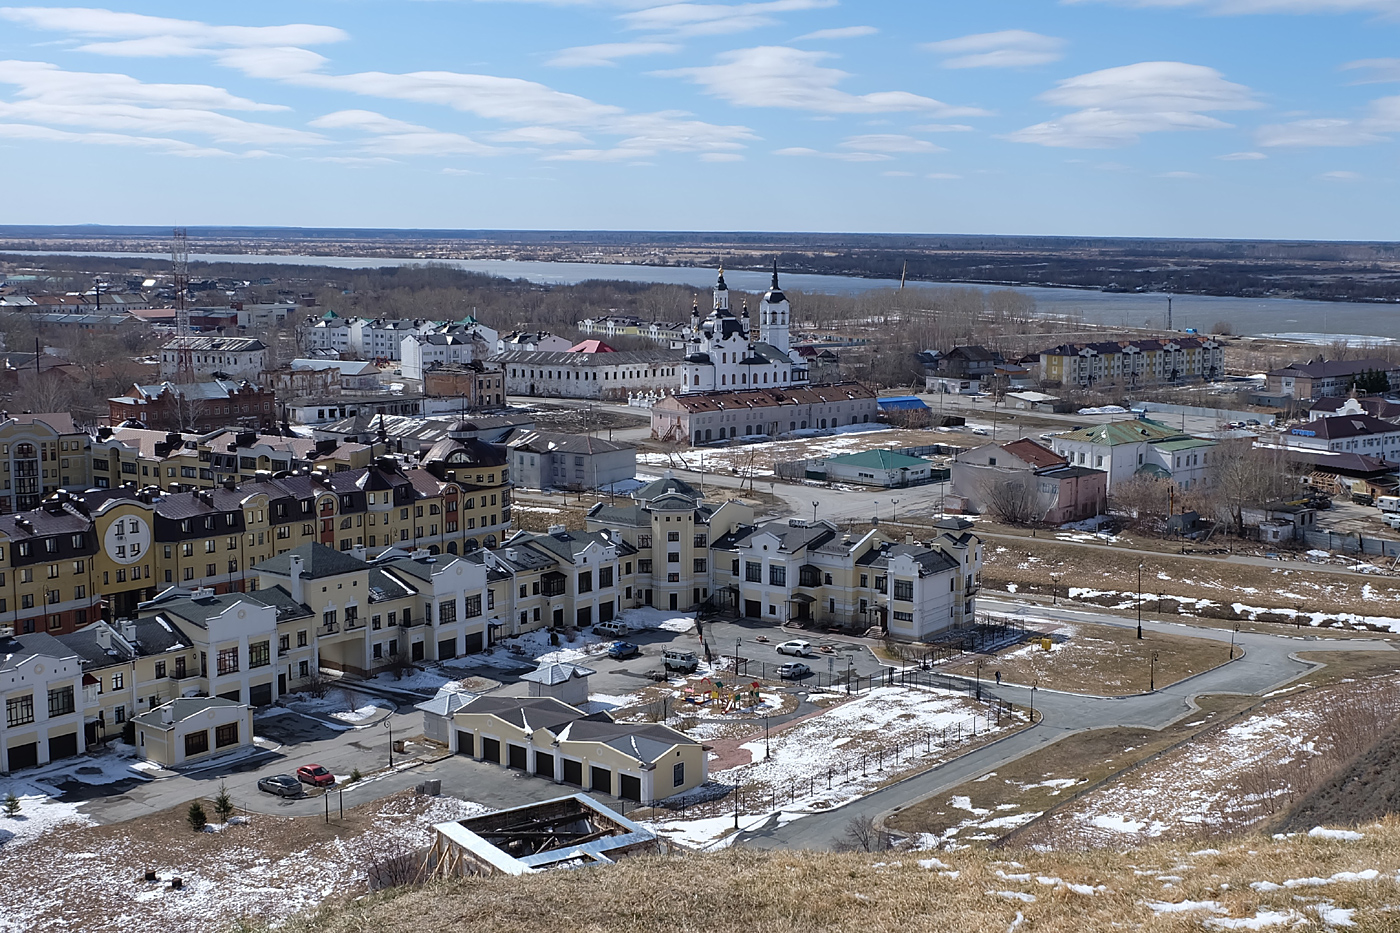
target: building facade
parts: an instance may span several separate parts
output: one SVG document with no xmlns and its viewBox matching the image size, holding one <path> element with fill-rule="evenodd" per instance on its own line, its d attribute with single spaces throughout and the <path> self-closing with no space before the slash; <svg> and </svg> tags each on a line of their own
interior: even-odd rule
<svg viewBox="0 0 1400 933">
<path fill-rule="evenodd" d="M 161 379 L 170 379 L 188 373 L 196 377 L 211 377 L 217 374 L 226 379 L 243 380 L 256 380 L 265 369 L 266 359 L 266 347 L 259 339 L 239 337 L 177 336 L 168 341 L 159 351 Z"/>
<path fill-rule="evenodd" d="M 697 305 L 692 308 L 692 331 L 686 346 L 687 353 L 682 370 L 681 392 L 685 393 L 727 391 L 735 387 L 784 386 L 807 381 L 807 370 L 802 358 L 792 354 L 790 334 L 790 305 L 780 287 L 775 262 L 771 287 L 760 299 L 758 341 L 754 340 L 747 301 L 738 317 L 730 311 L 728 290 L 721 268 L 713 294 L 713 309 L 702 323 Z"/>
<path fill-rule="evenodd" d="M 1217 379 L 1225 373 L 1225 354 L 1223 345 L 1214 339 L 1202 337 L 1174 337 L 1157 339 L 1112 341 L 1079 344 L 1063 344 L 1040 352 L 1040 378 L 1047 383 L 1085 388 L 1102 385 L 1136 386 Z"/>
<path fill-rule="evenodd" d="M 859 383 L 847 382 L 827 385 L 695 393 L 664 398 L 652 405 L 652 437 L 658 440 L 694 446 L 740 436 L 777 436 L 800 430 L 830 428 L 876 420 L 879 410 L 875 392 Z"/>
</svg>

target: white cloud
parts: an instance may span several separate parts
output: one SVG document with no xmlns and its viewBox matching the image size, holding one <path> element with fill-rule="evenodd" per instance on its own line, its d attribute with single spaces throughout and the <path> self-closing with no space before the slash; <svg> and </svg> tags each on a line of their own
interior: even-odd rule
<svg viewBox="0 0 1400 933">
<path fill-rule="evenodd" d="M 911 126 L 909 129 L 914 132 L 934 133 L 949 132 L 968 132 L 973 130 L 973 126 L 962 124 L 926 124 Z"/>
<path fill-rule="evenodd" d="M 430 128 L 387 117 L 376 112 L 363 110 L 346 110 L 328 114 L 311 121 L 311 125 L 321 129 L 345 129 L 368 134 L 359 141 L 362 149 L 384 155 L 419 156 L 475 155 L 500 155 L 504 150 L 480 143 L 464 135 L 437 131 Z"/>
<path fill-rule="evenodd" d="M 1263 153 L 1252 151 L 1242 151 L 1216 156 L 1215 159 L 1223 161 L 1248 161 L 1263 160 L 1268 157 Z"/>
<path fill-rule="evenodd" d="M 789 147 L 773 151 L 775 155 L 786 156 L 823 158 L 851 162 L 891 161 L 894 157 L 889 154 L 869 152 L 825 152 L 805 147 Z"/>
<path fill-rule="evenodd" d="M 1263 125 L 1256 132 L 1256 140 L 1260 146 L 1274 148 L 1350 147 L 1386 142 L 1388 138 L 1367 127 L 1366 122 L 1339 118 L 1320 118 L 1295 121 L 1285 124 Z"/>
<path fill-rule="evenodd" d="M 1397 12 L 1395 0 L 1105 0 L 1122 5 L 1146 8 L 1204 8 L 1209 12 L 1221 15 L 1338 13 L 1370 12 L 1381 14 L 1393 14 Z M 1067 3 L 1095 2 L 1095 0 L 1063 0 Z"/>
<path fill-rule="evenodd" d="M 1018 29 L 970 35 L 958 38 L 926 43 L 923 48 L 948 57 L 942 63 L 943 67 L 953 69 L 996 67 L 1009 68 L 1034 66 L 1061 60 L 1065 43 L 1063 39 Z"/>
<path fill-rule="evenodd" d="M 456 176 L 476 176 L 484 174 L 484 173 L 467 169 L 452 167 L 445 167 L 441 169 L 441 174 Z"/>
<path fill-rule="evenodd" d="M 839 148 L 875 152 L 898 153 L 931 153 L 946 152 L 947 150 L 930 142 L 905 135 L 889 134 L 870 134 L 849 137 L 839 144 Z"/>
<path fill-rule="evenodd" d="M 631 29 L 681 36 L 716 35 L 733 34 L 767 26 L 775 25 L 778 21 L 773 14 L 828 8 L 836 5 L 838 0 L 771 0 L 767 2 L 734 4 L 699 3 L 685 2 L 665 4 L 621 15 L 620 19 Z"/>
<path fill-rule="evenodd" d="M 894 170 L 890 170 L 880 173 L 886 177 L 914 177 L 916 173 L 908 171 Z"/>
<path fill-rule="evenodd" d="M 1204 176 L 1198 173 L 1187 171 L 1168 171 L 1170 172 L 1159 173 L 1156 177 L 1168 179 L 1176 179 L 1191 180 L 1204 178 Z"/>
<path fill-rule="evenodd" d="M 91 8 L 0 7 L 0 17 L 36 29 L 58 31 L 85 38 L 114 40 L 90 43 L 79 48 L 81 52 L 132 57 L 170 57 L 202 54 L 222 48 L 289 47 L 335 43 L 350 38 L 347 33 L 335 27 L 305 24 L 260 27 L 216 26 L 200 22 Z"/>
<path fill-rule="evenodd" d="M 0 138 L 6 138 L 91 145 L 105 145 L 159 150 L 165 154 L 187 157 L 205 157 L 209 156 L 230 157 L 260 157 L 268 154 L 261 151 L 238 153 L 216 148 L 199 146 L 183 141 L 169 138 L 136 136 L 99 132 L 74 132 L 29 124 L 0 123 Z"/>
<path fill-rule="evenodd" d="M 939 180 L 953 180 L 962 178 L 962 175 L 947 173 L 930 173 L 925 175 L 925 178 Z"/>
<path fill-rule="evenodd" d="M 650 41 L 627 42 L 575 47 L 561 50 L 548 60 L 545 64 L 556 67 L 587 67 L 614 66 L 619 58 L 667 54 L 679 51 L 682 47 L 673 43 Z"/>
<path fill-rule="evenodd" d="M 1357 181 L 1364 177 L 1360 174 L 1352 171 L 1340 170 L 1322 173 L 1319 177 L 1325 180 L 1338 181 Z"/>
<path fill-rule="evenodd" d="M 576 131 L 556 127 L 530 126 L 492 133 L 489 137 L 493 142 L 508 143 L 521 143 L 531 145 L 547 145 L 580 144 L 587 145 L 590 141 L 586 136 Z"/>
<path fill-rule="evenodd" d="M 880 31 L 874 26 L 851 26 L 818 30 L 797 37 L 791 41 L 809 41 L 857 38 L 876 34 Z"/>
<path fill-rule="evenodd" d="M 707 162 L 736 162 L 745 160 L 744 155 L 734 153 L 708 152 L 699 154 L 699 160 Z"/>
<path fill-rule="evenodd" d="M 1057 147 L 1088 148 L 1116 148 L 1137 142 L 1143 133 L 1224 128 L 1230 125 L 1210 116 L 1206 112 L 1251 109 L 1260 106 L 1248 87 L 1226 81 L 1218 71 L 1209 67 L 1178 62 L 1145 62 L 1088 73 L 1061 81 L 1057 87 L 1039 96 L 1049 103 L 1078 109 L 1058 119 L 1027 127 L 1006 137 L 1014 141 Z"/>
<path fill-rule="evenodd" d="M 922 111 L 944 115 L 985 115 L 977 108 L 955 107 L 933 99 L 902 91 L 888 91 L 857 95 L 840 90 L 837 85 L 850 76 L 847 72 L 819 65 L 830 54 L 778 46 L 766 46 L 727 52 L 718 57 L 721 64 L 656 72 L 660 75 L 682 77 L 700 85 L 710 94 L 738 106 L 787 108 L 829 114 L 859 114 Z"/>
<path fill-rule="evenodd" d="M 1368 72 L 1355 82 L 1359 84 L 1372 83 L 1387 83 L 1400 81 L 1400 58 L 1379 58 L 1353 61 L 1341 66 L 1342 70 L 1359 70 Z"/>
</svg>

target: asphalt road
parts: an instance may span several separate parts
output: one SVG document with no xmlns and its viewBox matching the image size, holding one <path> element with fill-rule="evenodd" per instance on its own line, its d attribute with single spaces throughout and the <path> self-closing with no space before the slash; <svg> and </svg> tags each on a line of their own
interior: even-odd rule
<svg viewBox="0 0 1400 933">
<path fill-rule="evenodd" d="M 1394 651 L 1394 647 L 1384 640 L 1303 638 L 1284 635 L 1225 631 L 1176 623 L 1144 621 L 1144 631 L 1180 634 L 1222 642 L 1227 651 L 1232 634 L 1244 657 L 1149 694 L 1122 698 L 1099 698 L 1060 692 L 1047 687 L 1034 690 L 1007 684 L 983 689 L 983 693 L 1025 706 L 1033 703 L 1042 718 L 1036 725 L 834 810 L 807 816 L 779 826 L 776 817 L 762 826 L 740 833 L 735 844 L 767 849 L 834 849 L 843 841 L 849 821 L 863 815 L 875 819 L 994 770 L 1077 732 L 1119 726 L 1160 729 L 1193 712 L 1196 696 L 1223 693 L 1254 695 L 1266 693 L 1309 672 L 1315 666 L 1293 655 L 1302 652 L 1331 651 Z M 1028 619 L 1068 619 L 1135 628 L 1136 621 L 1084 610 L 1044 607 L 985 599 L 981 602 L 994 612 L 1021 613 Z"/>
</svg>

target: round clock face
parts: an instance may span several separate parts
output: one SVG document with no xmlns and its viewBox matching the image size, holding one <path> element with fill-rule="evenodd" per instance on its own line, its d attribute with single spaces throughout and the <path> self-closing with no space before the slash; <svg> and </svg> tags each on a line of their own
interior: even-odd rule
<svg viewBox="0 0 1400 933">
<path fill-rule="evenodd" d="M 117 519 L 108 526 L 104 536 L 104 550 L 108 557 L 118 564 L 130 564 L 144 559 L 151 545 L 151 528 L 145 520 L 136 516 L 126 516 Z"/>
</svg>

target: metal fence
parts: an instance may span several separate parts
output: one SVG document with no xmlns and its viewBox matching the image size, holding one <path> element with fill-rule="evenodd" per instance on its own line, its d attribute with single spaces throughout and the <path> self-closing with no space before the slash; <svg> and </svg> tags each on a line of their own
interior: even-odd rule
<svg viewBox="0 0 1400 933">
<path fill-rule="evenodd" d="M 1392 557 L 1400 556 L 1400 541 L 1352 534 L 1313 530 L 1303 532 L 1303 541 L 1309 547 L 1365 555 Z"/>
</svg>

